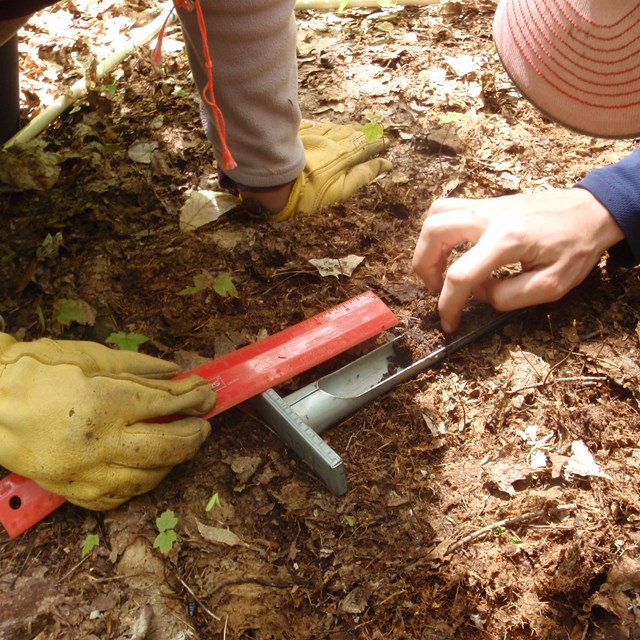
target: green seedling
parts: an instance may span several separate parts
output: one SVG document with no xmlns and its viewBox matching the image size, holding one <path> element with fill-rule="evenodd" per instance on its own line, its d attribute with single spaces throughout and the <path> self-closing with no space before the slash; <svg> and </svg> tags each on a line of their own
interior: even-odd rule
<svg viewBox="0 0 640 640">
<path fill-rule="evenodd" d="M 140 345 L 141 345 L 149 340 L 146 336 L 136 333 L 132 333 L 114 332 L 109 335 L 105 341 L 109 344 L 117 345 L 121 350 L 138 352 Z"/>
<path fill-rule="evenodd" d="M 54 317 L 62 326 L 69 326 L 74 322 L 84 325 L 91 324 L 95 321 L 95 314 L 87 304 L 83 300 L 67 299 L 59 299 L 54 305 Z"/>
<path fill-rule="evenodd" d="M 106 92 L 112 95 L 115 95 L 116 91 L 116 84 L 114 81 L 114 83 L 107 85 L 97 85 L 95 88 L 96 91 L 102 92 Z"/>
<path fill-rule="evenodd" d="M 228 274 L 219 274 L 213 281 L 212 285 L 214 290 L 222 298 L 230 297 L 238 298 L 238 292 L 231 278 Z M 178 295 L 185 296 L 195 295 L 207 289 L 212 281 L 212 275 L 205 273 L 197 275 L 193 278 L 194 284 L 186 287 L 177 293 Z"/>
<path fill-rule="evenodd" d="M 214 282 L 214 289 L 218 295 L 224 298 L 229 296 L 234 298 L 238 298 L 238 292 L 231 278 L 228 274 L 221 274 L 217 276 Z"/>
<path fill-rule="evenodd" d="M 98 534 L 88 534 L 85 539 L 82 546 L 82 550 L 81 554 L 83 558 L 88 555 L 91 551 L 99 545 L 100 541 Z"/>
<path fill-rule="evenodd" d="M 502 534 L 506 532 L 506 528 L 503 526 L 497 526 L 493 531 L 493 536 L 497 538 L 501 536 Z"/>
<path fill-rule="evenodd" d="M 193 280 L 194 284 L 186 287 L 177 293 L 178 295 L 185 296 L 190 295 L 194 295 L 206 289 L 207 285 L 207 277 L 203 274 L 194 276 Z"/>
<path fill-rule="evenodd" d="M 154 548 L 158 548 L 163 554 L 169 553 L 177 539 L 177 535 L 175 530 L 178 520 L 172 510 L 167 510 L 160 515 L 156 520 L 156 525 L 159 532 L 154 541 Z"/>
<path fill-rule="evenodd" d="M 207 512 L 214 508 L 215 507 L 222 508 L 222 504 L 220 500 L 219 493 L 217 492 L 212 495 L 207 504 L 205 508 Z"/>
<path fill-rule="evenodd" d="M 343 517 L 344 520 L 347 525 L 352 528 L 355 527 L 356 522 L 355 518 L 351 515 L 344 514 Z"/>
<path fill-rule="evenodd" d="M 370 113 L 366 115 L 368 122 L 363 127 L 363 132 L 368 143 L 373 143 L 384 135 L 384 129 L 381 123 L 383 118 L 375 114 Z"/>
<path fill-rule="evenodd" d="M 46 322 L 44 314 L 42 309 L 40 305 L 39 304 L 36 310 L 36 311 L 38 319 L 38 323 L 40 328 L 43 333 L 46 328 Z"/>
<path fill-rule="evenodd" d="M 440 115 L 438 119 L 440 124 L 446 124 L 458 122 L 464 119 L 464 114 L 457 112 L 447 112 Z"/>
</svg>

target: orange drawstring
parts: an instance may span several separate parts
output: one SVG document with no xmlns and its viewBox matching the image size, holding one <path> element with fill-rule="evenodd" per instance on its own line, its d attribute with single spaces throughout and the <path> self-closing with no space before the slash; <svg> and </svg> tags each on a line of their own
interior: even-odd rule
<svg viewBox="0 0 640 640">
<path fill-rule="evenodd" d="M 226 139 L 226 127 L 223 115 L 215 100 L 213 77 L 213 66 L 209 49 L 205 20 L 199 0 L 172 0 L 176 9 L 182 9 L 189 12 L 193 11 L 195 6 L 202 43 L 207 80 L 201 95 L 205 103 L 211 107 L 215 124 L 222 150 L 222 156 L 221 163 L 222 169 L 227 170 L 235 168 L 237 164 L 228 147 Z M 164 32 L 169 17 L 168 16 L 157 38 L 157 43 L 151 58 L 154 64 L 159 64 L 161 60 L 161 49 Z"/>
</svg>

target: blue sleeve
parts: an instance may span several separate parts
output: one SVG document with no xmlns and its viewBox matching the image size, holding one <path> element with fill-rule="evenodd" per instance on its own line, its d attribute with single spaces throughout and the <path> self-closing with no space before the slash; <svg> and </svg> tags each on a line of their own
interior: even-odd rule
<svg viewBox="0 0 640 640">
<path fill-rule="evenodd" d="M 636 149 L 631 154 L 615 164 L 593 170 L 575 186 L 589 190 L 607 209 L 621 228 L 635 259 L 636 264 L 640 263 L 640 149 Z"/>
</svg>

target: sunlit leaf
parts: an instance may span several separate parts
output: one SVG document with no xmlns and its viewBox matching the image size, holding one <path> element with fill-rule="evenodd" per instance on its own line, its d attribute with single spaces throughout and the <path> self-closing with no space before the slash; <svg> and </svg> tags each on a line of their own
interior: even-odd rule
<svg viewBox="0 0 640 640">
<path fill-rule="evenodd" d="M 355 527 L 356 521 L 354 517 L 346 514 L 342 516 L 344 520 L 349 527 Z"/>
<path fill-rule="evenodd" d="M 75 322 L 82 325 L 94 325 L 96 317 L 96 312 L 89 304 L 82 300 L 72 299 L 58 299 L 54 305 L 54 317 L 62 326 L 68 326 Z"/>
<path fill-rule="evenodd" d="M 150 339 L 140 333 L 131 333 L 115 332 L 110 334 L 106 340 L 107 343 L 117 345 L 121 350 L 134 351 L 138 351 L 140 346 Z"/>
<path fill-rule="evenodd" d="M 231 278 L 228 274 L 222 274 L 217 276 L 214 283 L 214 289 L 221 297 L 225 297 L 230 296 L 238 299 L 238 292 Z"/>
<path fill-rule="evenodd" d="M 159 549 L 163 554 L 167 554 L 172 548 L 177 538 L 177 533 L 172 529 L 165 531 L 161 531 L 156 537 L 154 541 L 154 547 Z"/>
<path fill-rule="evenodd" d="M 98 534 L 88 534 L 83 542 L 81 554 L 83 558 L 90 553 L 93 549 L 99 545 L 100 540 Z"/>
<path fill-rule="evenodd" d="M 441 115 L 440 115 L 438 119 L 440 124 L 446 124 L 458 122 L 464 119 L 464 114 L 457 112 L 447 112 Z"/>
<path fill-rule="evenodd" d="M 186 287 L 177 293 L 179 295 L 185 296 L 188 295 L 193 295 L 205 289 L 207 285 L 207 277 L 203 274 L 199 274 L 201 275 L 196 275 L 193 279 L 194 284 Z"/>
<path fill-rule="evenodd" d="M 240 200 L 228 193 L 203 190 L 192 192 L 188 199 L 182 207 L 180 213 L 179 225 L 182 232 L 192 232 L 202 226 L 218 219 L 225 213 L 239 205 Z"/>
<path fill-rule="evenodd" d="M 368 143 L 374 142 L 383 136 L 384 132 L 384 127 L 380 124 L 375 124 L 370 122 L 363 126 L 363 132 Z"/>
<path fill-rule="evenodd" d="M 166 531 L 172 529 L 174 529 L 178 522 L 177 518 L 172 510 L 167 510 L 160 515 L 156 520 L 156 526 L 160 532 Z"/>
<path fill-rule="evenodd" d="M 215 507 L 222 508 L 222 504 L 219 497 L 219 493 L 217 492 L 212 495 L 207 504 L 205 508 L 206 511 L 209 511 Z"/>
</svg>

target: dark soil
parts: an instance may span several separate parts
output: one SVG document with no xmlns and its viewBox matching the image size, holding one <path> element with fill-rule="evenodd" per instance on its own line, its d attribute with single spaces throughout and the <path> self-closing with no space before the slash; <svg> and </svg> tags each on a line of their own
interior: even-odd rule
<svg viewBox="0 0 640 640">
<path fill-rule="evenodd" d="M 322 435 L 344 462 L 350 490 L 335 497 L 279 438 L 243 405 L 214 417 L 212 434 L 194 460 L 175 469 L 155 490 L 108 513 L 94 513 L 67 504 L 15 540 L 0 532 L 0 639 L 248 638 L 409 639 L 610 640 L 640 638 L 637 608 L 640 601 L 640 449 L 638 445 L 638 329 L 640 289 L 636 272 L 604 260 L 584 284 L 556 304 L 535 308 L 475 340 Z M 200 358 L 210 359 L 281 330 L 370 289 L 377 293 L 400 318 L 399 328 L 378 337 L 378 345 L 403 332 L 426 332 L 428 349 L 440 343 L 436 302 L 411 271 L 411 257 L 425 211 L 436 196 L 487 197 L 573 184 L 591 169 L 624 156 L 635 144 L 579 137 L 545 120 L 516 94 L 497 61 L 490 37 L 494 2 L 476 0 L 423 7 L 299 13 L 300 96 L 305 118 L 365 124 L 369 113 L 381 117 L 395 169 L 345 202 L 279 225 L 241 207 L 189 233 L 180 231 L 179 214 L 192 190 L 217 188 L 211 150 L 201 130 L 197 102 L 176 26 L 169 27 L 163 67 L 153 67 L 145 46 L 37 137 L 57 170 L 42 171 L 42 158 L 23 171 L 42 188 L 5 189 L 0 204 L 0 309 L 9 332 L 26 340 L 43 336 L 104 340 L 115 330 L 149 337 L 140 350 L 191 365 Z M 43 12 L 22 32 L 21 53 L 24 119 L 31 119 L 90 66 L 92 52 L 104 58 L 117 33 L 148 22 L 158 14 L 154 2 L 76 1 Z M 157 517 L 167 509 L 176 513 L 178 540 L 167 555 L 153 547 Z M 309 259 L 364 257 L 351 276 L 321 276 Z M 82 323 L 60 324 L 61 300 L 80 300 L 90 311 Z M 575 467 L 574 442 L 584 442 L 601 473 Z M 457 338 L 486 321 L 478 307 L 470 307 Z M 134 143 L 155 143 L 148 164 L 130 159 Z M 220 276 L 230 277 L 239 295 L 222 297 L 211 284 Z M 329 371 L 327 365 L 288 382 L 291 390 Z M 99 534 L 100 544 L 83 558 L 82 545 L 89 534 Z M 207 285 L 191 295 L 180 295 L 200 277 Z M 356 348 L 330 364 L 338 366 L 363 352 Z M 220 506 L 204 508 L 217 492 Z"/>
</svg>

